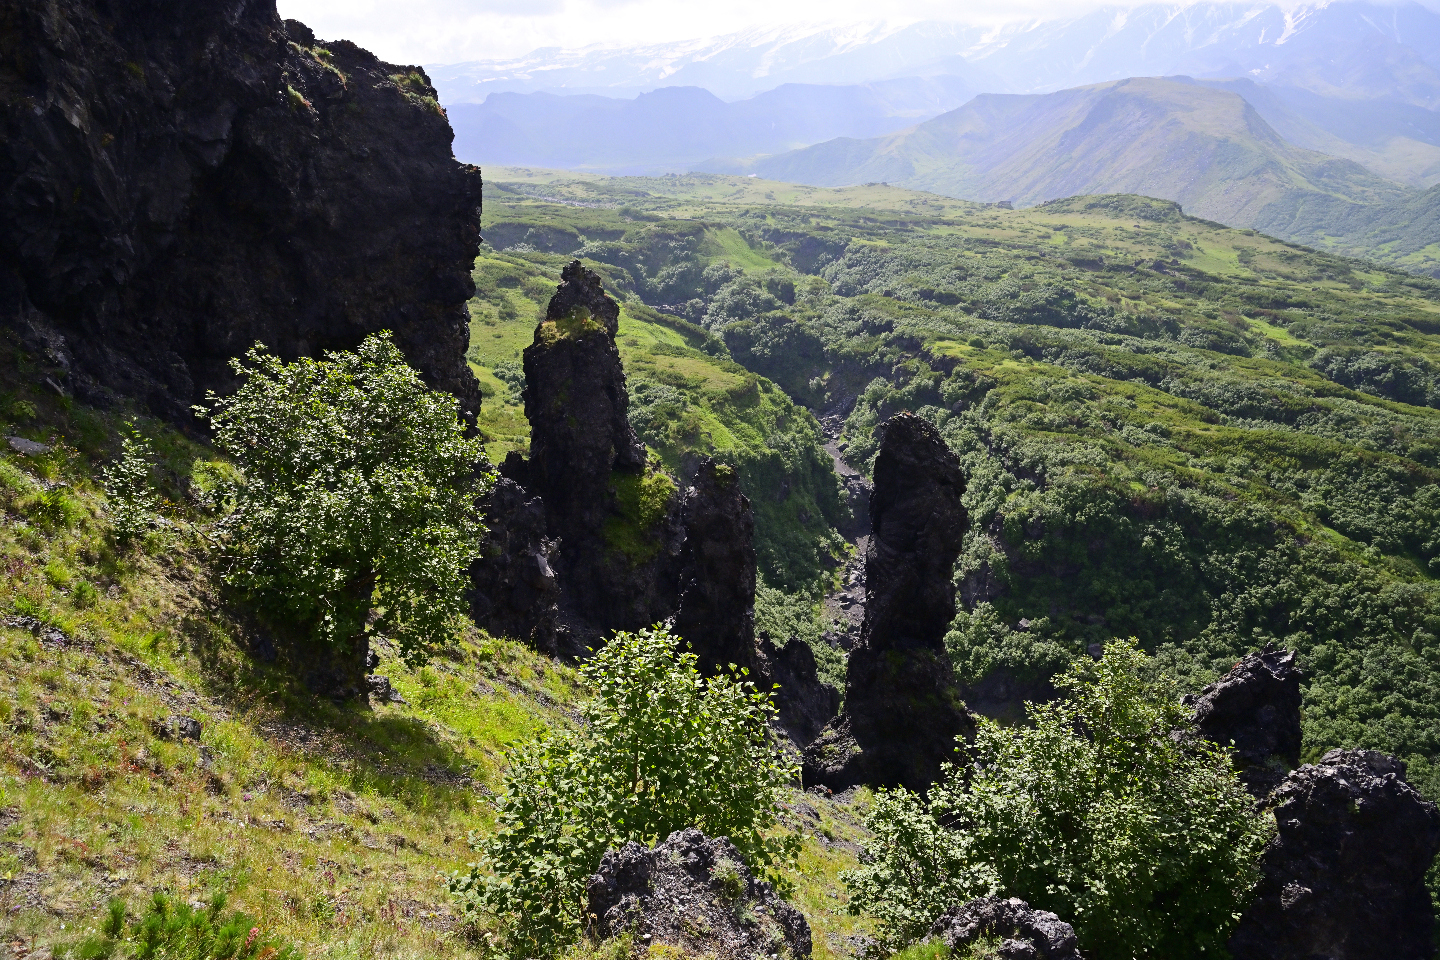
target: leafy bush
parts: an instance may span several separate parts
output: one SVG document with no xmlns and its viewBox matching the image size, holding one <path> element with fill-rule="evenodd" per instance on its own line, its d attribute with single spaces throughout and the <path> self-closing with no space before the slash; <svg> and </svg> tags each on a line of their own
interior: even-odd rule
<svg viewBox="0 0 1440 960">
<path fill-rule="evenodd" d="M 287 364 L 258 346 L 233 367 L 245 382 L 237 392 L 196 410 L 212 422 L 216 446 L 234 458 L 241 470 L 239 477 L 216 476 L 217 498 L 230 506 L 220 525 L 225 577 L 276 619 L 300 624 L 318 642 L 343 645 L 369 627 L 392 637 L 409 660 L 422 659 L 426 649 L 447 639 L 465 608 L 466 570 L 479 552 L 484 531 L 476 501 L 490 480 L 480 441 L 466 437 L 454 397 L 426 387 L 387 334 L 369 336 L 355 352 L 340 351 Z"/>
<path fill-rule="evenodd" d="M 1174 682 L 1154 678 L 1146 657 L 1133 640 L 1110 642 L 1100 661 L 1078 663 L 1054 681 L 1067 698 L 1029 707 L 1031 725 L 1013 730 L 982 720 L 969 769 L 948 768 L 925 801 L 901 790 L 882 794 L 866 820 L 876 837 L 867 843 L 863 866 L 844 875 L 852 894 L 851 909 L 875 914 L 892 945 L 914 940 L 949 904 L 999 892 L 1022 898 L 1073 923 L 1087 957 L 1122 960 L 1144 955 L 1177 958 L 1218 955 L 1258 876 L 1257 859 L 1274 826 L 1267 815 L 1255 813 L 1223 750 L 1203 740 L 1173 734 L 1187 722 Z"/>
<path fill-rule="evenodd" d="M 161 892 L 156 892 L 143 915 L 128 924 L 125 903 L 118 899 L 110 901 L 97 933 L 77 943 L 60 946 L 55 955 L 72 960 L 105 960 L 115 955 L 122 942 L 128 945 L 124 955 L 140 960 L 301 960 L 302 955 L 295 947 L 267 937 L 257 923 L 242 912 L 225 912 L 226 897 L 218 893 L 205 909 L 196 909 Z"/>
<path fill-rule="evenodd" d="M 159 499 L 151 482 L 153 452 L 148 442 L 131 424 L 122 441 L 121 457 L 104 471 L 103 482 L 108 499 L 111 524 L 116 541 L 123 546 L 131 544 L 149 529 L 159 508 Z"/>
<path fill-rule="evenodd" d="M 677 640 L 661 629 L 618 634 L 579 671 L 593 695 L 582 708 L 583 724 L 578 731 L 552 734 L 513 753 L 495 834 L 480 845 L 481 861 L 451 879 L 450 887 L 469 913 L 498 925 L 500 945 L 511 956 L 551 956 L 572 941 L 581 930 L 584 881 L 596 870 L 605 851 L 633 840 L 649 845 L 689 825 L 731 840 L 754 868 L 772 868 L 795 854 L 796 840 L 763 835 L 774 824 L 782 790 L 795 773 L 777 753 L 767 726 L 774 710 L 770 697 L 736 676 L 701 677 L 693 654 L 676 652 Z"/>
</svg>

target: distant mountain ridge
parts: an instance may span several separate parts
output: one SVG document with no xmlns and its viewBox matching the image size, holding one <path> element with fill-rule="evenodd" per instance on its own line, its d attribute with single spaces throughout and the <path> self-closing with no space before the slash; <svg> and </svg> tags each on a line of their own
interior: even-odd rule
<svg viewBox="0 0 1440 960">
<path fill-rule="evenodd" d="M 1241 77 L 1353 98 L 1393 100 L 1432 109 L 1440 106 L 1440 14 L 1414 2 L 1390 4 L 1345 0 L 1294 7 L 1217 2 L 1103 7 L 1078 16 L 1029 19 L 994 27 L 939 20 L 900 25 L 885 22 L 748 31 L 710 39 L 627 47 L 592 47 L 578 50 L 540 49 L 518 58 L 432 66 L 427 68 L 445 104 L 479 102 L 494 91 L 584 93 L 628 97 L 664 86 L 702 86 L 723 99 L 741 99 L 786 83 L 857 84 L 908 76 L 956 76 L 977 91 L 1025 93 L 1046 92 L 1126 77 L 1184 74 L 1200 77 Z"/>
<path fill-rule="evenodd" d="M 746 165 L 743 170 L 769 179 L 826 186 L 879 182 L 970 200 L 1031 205 L 1080 194 L 1137 194 L 1177 201 L 1192 215 L 1349 252 L 1375 248 L 1374 235 L 1395 235 L 1383 257 L 1400 257 L 1430 245 L 1428 205 L 1412 190 L 1375 174 L 1355 162 L 1295 146 L 1282 138 L 1247 100 L 1231 90 L 1183 79 L 1136 78 L 1041 95 L 981 95 L 954 111 L 895 134 L 866 140 L 841 138 Z M 710 172 L 736 172 L 735 165 L 706 164 Z M 1413 229 L 1404 229 L 1388 215 L 1404 216 Z"/>
<path fill-rule="evenodd" d="M 852 86 L 788 84 L 746 100 L 728 103 L 700 87 L 667 87 L 630 99 L 583 95 L 494 93 L 482 104 L 456 103 L 447 109 L 455 134 L 454 152 L 459 159 L 473 163 L 566 168 L 618 174 L 681 172 L 712 158 L 775 154 L 841 136 L 866 138 L 893 132 L 961 105 L 975 93 L 954 77 L 900 79 Z"/>
</svg>

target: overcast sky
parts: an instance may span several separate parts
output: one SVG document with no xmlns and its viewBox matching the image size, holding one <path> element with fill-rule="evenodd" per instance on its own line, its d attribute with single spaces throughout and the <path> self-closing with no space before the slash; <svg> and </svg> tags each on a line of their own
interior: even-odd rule
<svg viewBox="0 0 1440 960">
<path fill-rule="evenodd" d="M 277 0 L 282 16 L 306 21 L 320 38 L 353 40 L 388 61 L 403 63 L 438 63 L 517 56 L 543 46 L 578 47 L 597 42 L 612 43 L 658 42 L 713 36 L 755 26 L 875 20 L 882 17 L 900 22 L 934 18 L 981 23 L 1084 11 L 1102 5 L 1091 0 L 947 0 L 789 0 L 531 0 Z"/>
</svg>

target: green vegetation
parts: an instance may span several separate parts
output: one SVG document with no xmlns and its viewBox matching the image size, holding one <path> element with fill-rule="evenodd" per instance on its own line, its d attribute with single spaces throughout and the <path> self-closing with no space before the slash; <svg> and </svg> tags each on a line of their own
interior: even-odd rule
<svg viewBox="0 0 1440 960">
<path fill-rule="evenodd" d="M 125 902 L 117 899 L 110 902 L 99 932 L 72 946 L 59 950 L 56 955 L 77 960 L 109 960 L 124 943 L 125 955 L 140 960 L 300 960 L 302 956 L 292 945 L 274 942 L 250 917 L 238 911 L 225 911 L 227 897 L 223 892 L 215 894 L 206 908 L 198 909 L 157 891 L 142 916 L 127 925 Z"/>
<path fill-rule="evenodd" d="M 287 364 L 257 346 L 234 369 L 245 380 L 235 395 L 212 399 L 207 411 L 217 447 L 234 458 L 241 472 L 220 476 L 214 498 L 225 514 L 219 525 L 226 580 L 256 601 L 274 623 L 293 624 L 320 644 L 342 648 L 367 631 L 390 637 L 406 658 L 417 662 L 455 635 L 466 611 L 467 568 L 479 554 L 484 531 L 476 506 L 486 480 L 476 472 L 485 464 L 479 444 L 465 436 L 454 397 L 427 388 L 387 335 L 369 336 L 355 352 L 340 351 Z"/>
<path fill-rule="evenodd" d="M 1189 715 L 1172 680 L 1151 678 L 1146 656 L 1131 642 L 1113 641 L 1098 662 L 1081 663 L 1054 680 L 1064 699 L 1028 707 L 1030 724 L 1010 730 L 982 719 L 973 747 L 973 766 L 965 771 L 950 767 L 924 800 L 901 789 L 880 795 L 866 821 L 876 835 L 866 846 L 865 866 L 845 875 L 852 892 L 851 908 L 878 915 L 887 941 L 897 946 L 922 936 L 946 906 L 999 892 L 1071 919 L 1087 956 L 1105 960 L 1125 960 L 1144 955 L 1183 958 L 1219 955 L 1257 879 L 1260 852 L 1275 829 L 1269 813 L 1256 813 L 1224 750 L 1201 739 L 1174 736 Z"/>
<path fill-rule="evenodd" d="M 935 421 L 967 466 L 972 527 L 955 575 L 968 605 L 951 629 L 950 649 L 966 681 L 1003 668 L 1022 681 L 1051 675 L 1094 644 L 1132 634 L 1189 687 L 1207 683 L 1245 652 L 1272 639 L 1298 649 L 1310 673 L 1303 695 L 1306 758 L 1337 746 L 1362 746 L 1398 754 L 1427 796 L 1440 795 L 1440 590 L 1431 561 L 1440 557 L 1440 410 L 1430 405 L 1440 358 L 1440 283 L 1185 217 L 1174 204 L 1135 197 L 1085 197 L 1012 212 L 877 185 L 828 191 L 733 177 L 579 178 L 537 176 L 492 187 L 488 239 L 598 261 L 618 291 L 655 308 L 672 309 L 722 345 L 733 361 L 817 411 L 849 411 L 839 444 L 862 472 L 875 455 L 877 424 L 904 409 Z M 701 241 L 728 226 L 773 267 L 739 269 Z"/>
<path fill-rule="evenodd" d="M 652 559 L 662 546 L 658 533 L 676 489 L 675 481 L 652 460 L 643 473 L 613 472 L 611 482 L 618 514 L 607 519 L 603 532 L 608 546 L 624 555 L 632 565 L 638 565 Z"/>
<path fill-rule="evenodd" d="M 580 671 L 581 682 L 593 695 L 580 706 L 584 724 L 576 731 L 552 735 L 513 753 L 495 833 L 479 843 L 482 861 L 452 880 L 451 889 L 482 926 L 494 926 L 490 936 L 505 956 L 551 956 L 575 940 L 582 928 L 585 880 L 596 871 L 604 852 L 636 840 L 649 846 L 690 825 L 712 836 L 727 836 L 755 868 L 769 868 L 771 879 L 781 879 L 775 868 L 798 854 L 796 838 L 767 833 L 775 825 L 784 786 L 796 773 L 777 754 L 767 725 L 774 711 L 769 695 L 734 676 L 701 677 L 693 654 L 677 653 L 675 638 L 659 630 L 616 634 Z"/>
<path fill-rule="evenodd" d="M 110 508 L 110 519 L 115 538 L 120 545 L 128 546 L 151 528 L 159 507 L 159 500 L 152 486 L 150 474 L 153 453 L 147 441 L 133 426 L 122 440 L 121 457 L 103 473 L 104 486 Z"/>
</svg>

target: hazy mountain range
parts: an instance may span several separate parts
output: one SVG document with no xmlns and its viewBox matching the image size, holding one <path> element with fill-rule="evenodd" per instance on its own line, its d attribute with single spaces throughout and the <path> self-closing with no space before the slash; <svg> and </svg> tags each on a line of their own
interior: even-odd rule
<svg viewBox="0 0 1440 960">
<path fill-rule="evenodd" d="M 991 28 L 944 22 L 744 33 L 711 40 L 644 47 L 538 51 L 518 60 L 430 67 L 456 131 L 456 156 L 475 163 L 579 169 L 614 174 L 702 171 L 740 173 L 824 187 L 883 181 L 971 200 L 1032 204 L 1081 193 L 1137 193 L 1179 201 L 1192 214 L 1342 251 L 1371 255 L 1429 273 L 1440 264 L 1440 125 L 1440 15 L 1420 5 L 1341 2 L 1289 9 L 1218 3 L 1105 9 L 1077 17 L 1039 20 Z"/>
</svg>

